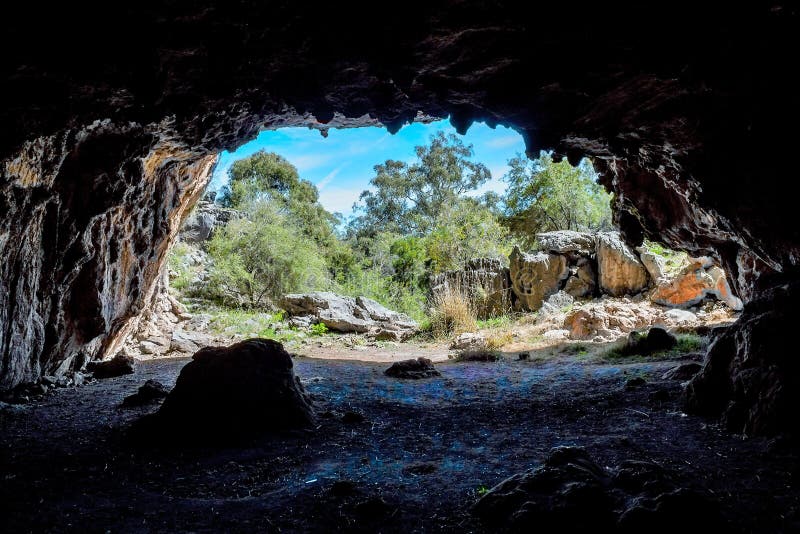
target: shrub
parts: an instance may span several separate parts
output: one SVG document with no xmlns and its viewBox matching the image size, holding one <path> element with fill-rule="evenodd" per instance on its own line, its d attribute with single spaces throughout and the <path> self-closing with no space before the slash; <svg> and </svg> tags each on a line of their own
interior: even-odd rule
<svg viewBox="0 0 800 534">
<path fill-rule="evenodd" d="M 322 336 L 330 332 L 327 326 L 323 323 L 317 323 L 310 327 L 311 334 L 315 336 Z"/>
<path fill-rule="evenodd" d="M 469 297 L 462 292 L 460 288 L 449 286 L 446 290 L 436 294 L 432 303 L 431 322 L 431 328 L 434 336 L 442 338 L 461 333 L 475 331 L 478 325 L 476 315 L 472 307 Z"/>
<path fill-rule="evenodd" d="M 513 340 L 513 332 L 510 330 L 505 330 L 501 331 L 490 332 L 486 338 L 486 347 L 490 350 L 496 350 L 501 348 L 506 345 L 510 344 Z"/>
</svg>

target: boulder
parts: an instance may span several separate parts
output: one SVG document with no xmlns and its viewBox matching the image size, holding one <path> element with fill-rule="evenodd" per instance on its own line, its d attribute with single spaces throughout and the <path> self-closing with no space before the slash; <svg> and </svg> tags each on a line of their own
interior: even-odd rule
<svg viewBox="0 0 800 534">
<path fill-rule="evenodd" d="M 673 368 L 662 375 L 662 380 L 679 380 L 684 381 L 689 380 L 699 373 L 702 368 L 701 364 L 694 362 L 687 363 L 684 363 Z"/>
<path fill-rule="evenodd" d="M 545 314 L 555 314 L 568 311 L 574 305 L 574 299 L 571 295 L 564 291 L 558 291 L 548 297 L 542 304 L 540 311 L 540 315 Z"/>
<path fill-rule="evenodd" d="M 593 261 L 586 258 L 580 258 L 575 266 L 570 267 L 570 275 L 564 288 L 565 292 L 576 298 L 580 298 L 592 296 L 596 292 L 597 281 L 596 270 L 593 265 Z"/>
<path fill-rule="evenodd" d="M 198 438 L 210 441 L 223 441 L 230 438 L 247 437 L 267 432 L 310 427 L 314 420 L 314 413 L 310 399 L 294 372 L 292 358 L 277 341 L 257 338 L 237 343 L 227 347 L 206 347 L 194 354 L 191 361 L 182 369 L 175 385 L 157 413 L 142 420 L 138 430 L 146 429 L 178 439 Z"/>
<path fill-rule="evenodd" d="M 486 336 L 481 333 L 472 333 L 469 332 L 460 334 L 454 338 L 450 345 L 450 349 L 459 350 L 481 348 L 486 346 Z"/>
<path fill-rule="evenodd" d="M 444 272 L 431 277 L 430 283 L 432 300 L 436 301 L 437 297 L 451 291 L 455 290 L 467 295 L 478 318 L 486 318 L 501 315 L 508 312 L 512 307 L 512 297 L 509 269 L 503 266 L 500 260 L 492 258 L 478 258 L 468 261 L 463 270 Z"/>
<path fill-rule="evenodd" d="M 135 407 L 145 405 L 166 397 L 170 391 L 164 385 L 157 381 L 150 379 L 145 382 L 138 390 L 137 393 L 130 395 L 123 400 L 122 407 Z"/>
<path fill-rule="evenodd" d="M 614 232 L 597 233 L 597 246 L 598 280 L 601 292 L 614 296 L 630 295 L 639 293 L 647 287 L 649 280 L 647 270 L 636 254 L 622 239 L 619 233 Z"/>
<path fill-rule="evenodd" d="M 697 258 L 692 260 L 678 275 L 669 280 L 662 280 L 653 291 L 650 297 L 653 302 L 661 305 L 679 308 L 688 308 L 698 304 L 708 297 L 712 296 L 724 302 L 731 308 L 738 311 L 742 309 L 742 303 L 740 299 L 732 294 L 725 272 L 719 267 L 714 265 L 706 258 Z"/>
<path fill-rule="evenodd" d="M 393 364 L 383 372 L 386 376 L 404 379 L 420 379 L 440 376 L 440 372 L 436 370 L 431 360 L 420 356 L 419 358 L 400 361 Z"/>
<path fill-rule="evenodd" d="M 293 316 L 289 323 L 298 324 L 324 323 L 329 329 L 340 332 L 371 333 L 377 335 L 391 331 L 394 339 L 403 339 L 413 334 L 417 329 L 417 324 L 406 315 L 390 310 L 375 301 L 365 297 L 352 297 L 342 296 L 329 292 L 315 292 L 303 294 L 287 294 L 281 300 L 280 306 L 289 314 Z"/>
<path fill-rule="evenodd" d="M 187 243 L 194 244 L 200 244 L 210 239 L 213 232 L 216 228 L 224 225 L 239 214 L 235 210 L 221 207 L 213 202 L 205 200 L 200 200 L 195 207 L 184 221 L 179 234 L 179 239 Z"/>
<path fill-rule="evenodd" d="M 87 371 L 92 372 L 95 379 L 102 379 L 116 377 L 134 373 L 136 365 L 134 358 L 123 351 L 119 351 L 111 360 L 90 362 L 86 366 Z"/>
<path fill-rule="evenodd" d="M 562 282 L 569 274 L 566 258 L 562 255 L 542 252 L 531 254 L 521 252 L 519 247 L 515 246 L 510 256 L 510 273 L 512 289 L 516 296 L 519 307 L 525 310 L 535 311 L 540 308 L 544 299 L 558 291 Z"/>
<path fill-rule="evenodd" d="M 193 353 L 201 349 L 202 347 L 210 345 L 212 341 L 211 337 L 201 332 L 196 332 L 179 329 L 173 331 L 171 338 L 169 349 L 172 352 Z"/>
<path fill-rule="evenodd" d="M 661 315 L 649 302 L 632 303 L 627 299 L 610 299 L 607 298 L 576 307 L 567 314 L 563 322 L 563 328 L 570 331 L 570 338 L 576 340 L 612 341 L 634 330 L 659 322 Z"/>
<path fill-rule="evenodd" d="M 677 338 L 662 327 L 658 326 L 654 326 L 645 332 L 634 331 L 630 333 L 623 349 L 623 353 L 631 355 L 650 355 L 657 352 L 666 351 L 674 348 L 677 344 Z"/>
<path fill-rule="evenodd" d="M 145 355 L 159 355 L 167 353 L 170 349 L 171 342 L 169 338 L 161 335 L 155 335 L 142 340 L 138 344 L 138 350 Z"/>
<path fill-rule="evenodd" d="M 646 269 L 652 281 L 657 284 L 662 283 L 667 280 L 666 269 L 666 259 L 662 256 L 650 251 L 645 247 L 642 246 L 635 248 L 639 255 L 640 260 Z"/>
<path fill-rule="evenodd" d="M 573 253 L 588 256 L 595 252 L 596 243 L 595 234 L 584 232 L 579 232 L 568 230 L 563 230 L 535 234 L 539 246 L 539 250 L 544 251 L 561 254 Z"/>
</svg>

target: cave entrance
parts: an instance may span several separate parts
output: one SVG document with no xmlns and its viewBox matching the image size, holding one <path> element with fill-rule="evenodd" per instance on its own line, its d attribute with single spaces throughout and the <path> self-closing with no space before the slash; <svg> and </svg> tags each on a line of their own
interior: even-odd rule
<svg viewBox="0 0 800 534">
<path fill-rule="evenodd" d="M 611 197 L 600 185 L 590 159 L 573 166 L 545 152 L 526 158 L 523 139 L 511 129 L 475 123 L 462 138 L 446 121 L 427 118 L 391 134 L 381 127 L 321 130 L 297 128 L 263 131 L 256 139 L 219 156 L 204 197 L 184 221 L 159 289 L 160 299 L 126 347 L 139 358 L 189 354 L 206 345 L 227 345 L 253 336 L 279 340 L 295 353 L 314 358 L 390 362 L 422 356 L 437 362 L 460 360 L 607 361 L 627 357 L 698 355 L 704 351 L 710 328 L 731 323 L 742 305 L 729 289 L 724 272 L 708 258 L 694 258 L 649 241 L 634 250 L 622 241 L 612 220 Z M 675 335 L 651 348 L 639 337 L 658 324 Z"/>
</svg>

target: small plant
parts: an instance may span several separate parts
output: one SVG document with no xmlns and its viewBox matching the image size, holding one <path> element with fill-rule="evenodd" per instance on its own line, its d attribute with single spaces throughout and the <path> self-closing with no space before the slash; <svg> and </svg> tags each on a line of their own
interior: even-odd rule
<svg viewBox="0 0 800 534">
<path fill-rule="evenodd" d="M 496 350 L 501 348 L 506 345 L 510 344 L 513 340 L 513 332 L 510 330 L 505 330 L 503 331 L 498 331 L 489 333 L 486 338 L 486 347 L 491 350 Z"/>
<path fill-rule="evenodd" d="M 480 329 L 491 328 L 497 328 L 508 327 L 512 324 L 512 319 L 510 315 L 500 315 L 502 316 L 493 317 L 485 319 L 478 320 L 477 324 Z"/>
<path fill-rule="evenodd" d="M 321 336 L 325 335 L 329 333 L 329 329 L 325 324 L 320 322 L 320 323 L 315 324 L 310 327 L 311 334 L 315 336 Z"/>
<path fill-rule="evenodd" d="M 481 497 L 488 493 L 489 492 L 489 488 L 484 485 L 480 485 L 476 490 L 476 494 Z"/>
<path fill-rule="evenodd" d="M 702 351 L 706 345 L 706 340 L 702 337 L 693 333 L 686 333 L 677 335 L 677 344 L 673 351 L 677 353 L 688 353 Z"/>
</svg>

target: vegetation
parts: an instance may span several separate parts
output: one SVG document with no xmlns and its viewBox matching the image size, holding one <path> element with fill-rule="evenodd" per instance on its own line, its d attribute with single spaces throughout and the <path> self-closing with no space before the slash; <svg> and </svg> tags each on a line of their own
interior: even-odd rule
<svg viewBox="0 0 800 534">
<path fill-rule="evenodd" d="M 610 203 L 612 198 L 597 182 L 597 176 L 589 161 L 585 159 L 576 167 L 571 166 L 566 160 L 556 163 L 550 154 L 542 153 L 538 159 L 529 160 L 521 154 L 509 161 L 510 170 L 505 177 L 508 187 L 504 200 L 505 208 L 505 223 L 516 238 L 529 248 L 534 246 L 536 233 L 559 230 L 592 231 L 611 229 L 612 221 Z"/>
<path fill-rule="evenodd" d="M 477 328 L 476 314 L 473 309 L 469 298 L 458 288 L 450 287 L 445 291 L 439 294 L 433 299 L 430 315 L 431 331 L 436 338 L 444 338 L 467 332 L 474 332 Z"/>
</svg>

